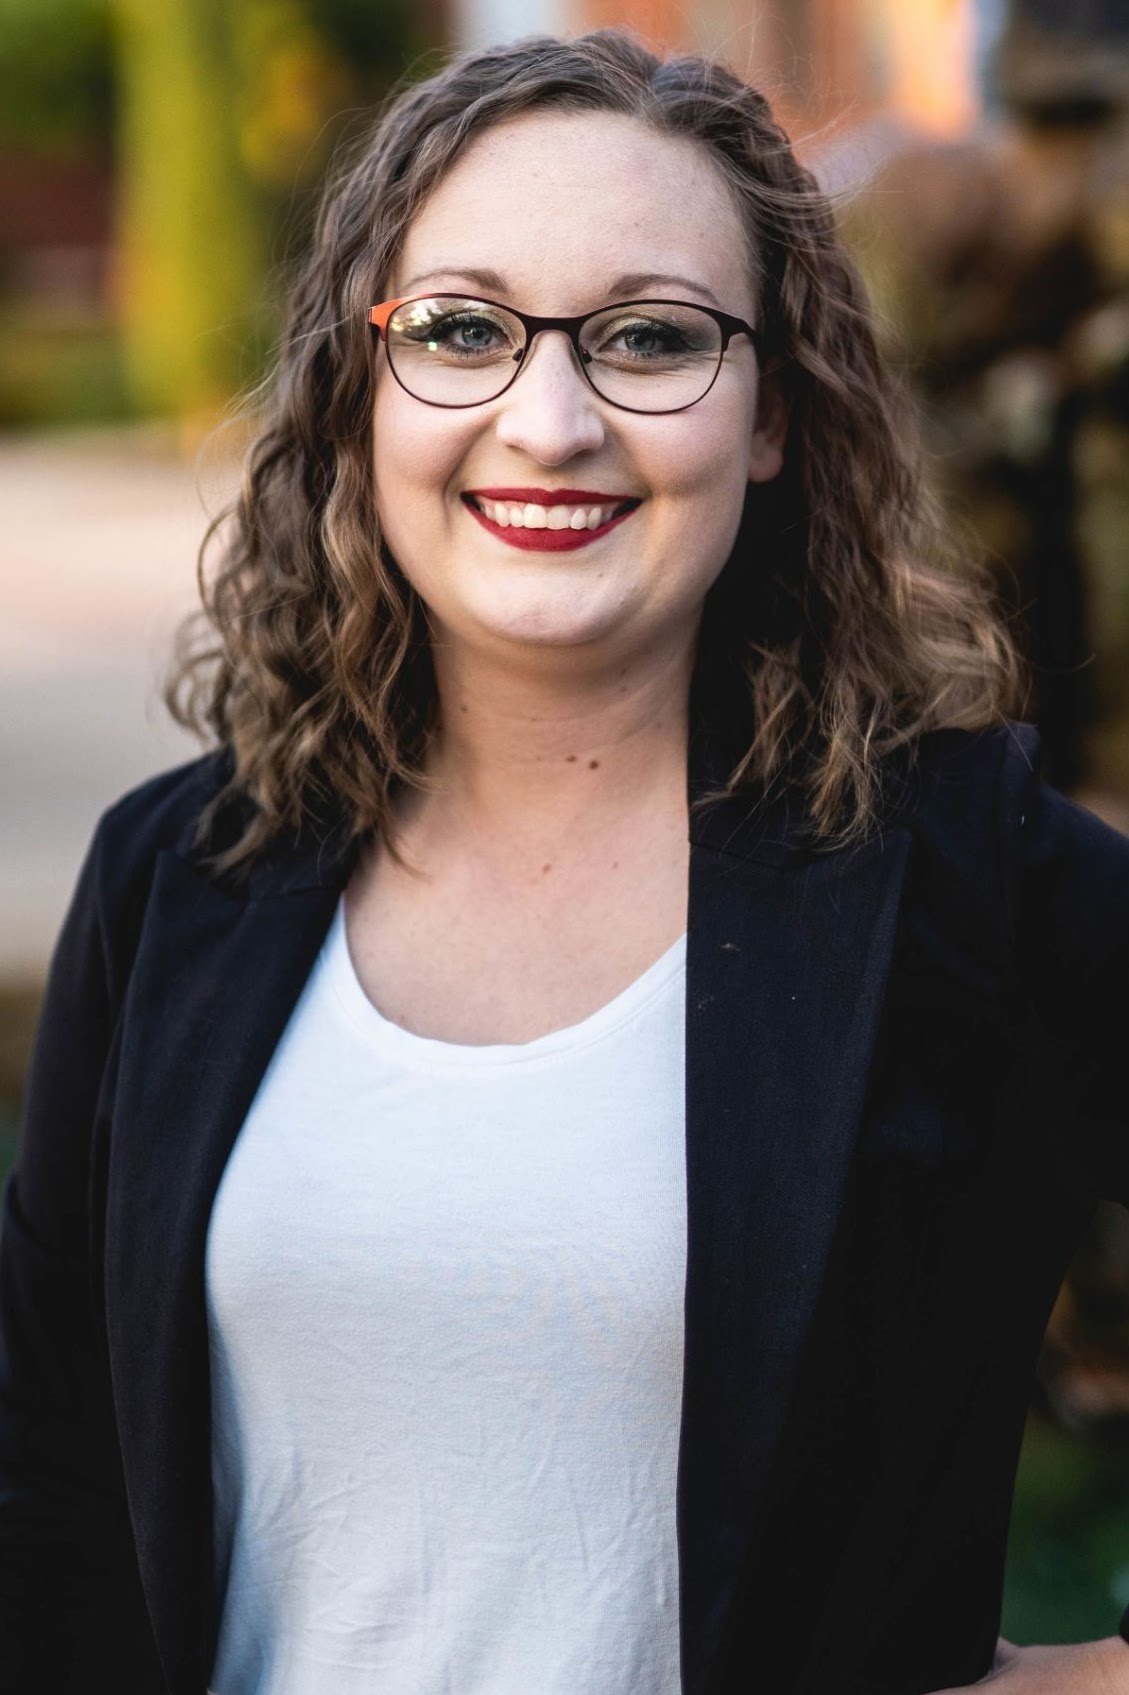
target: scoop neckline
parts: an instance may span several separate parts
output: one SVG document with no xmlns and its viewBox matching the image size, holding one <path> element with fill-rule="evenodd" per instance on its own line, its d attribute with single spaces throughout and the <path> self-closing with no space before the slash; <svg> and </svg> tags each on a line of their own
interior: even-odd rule
<svg viewBox="0 0 1129 1695">
<path fill-rule="evenodd" d="M 417 1064 L 464 1070 L 481 1070 L 537 1063 L 567 1053 L 573 1053 L 611 1036 L 644 1012 L 684 969 L 687 938 L 685 932 L 635 979 L 609 1001 L 581 1020 L 520 1043 L 463 1044 L 417 1034 L 389 1020 L 367 996 L 357 975 L 348 944 L 343 896 L 338 903 L 326 942 L 326 967 L 333 996 L 353 1027 L 373 1046 L 387 1055 Z"/>
</svg>

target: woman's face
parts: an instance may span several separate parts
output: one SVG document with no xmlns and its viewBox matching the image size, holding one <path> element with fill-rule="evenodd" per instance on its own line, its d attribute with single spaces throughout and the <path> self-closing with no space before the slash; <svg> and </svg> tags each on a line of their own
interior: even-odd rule
<svg viewBox="0 0 1129 1695">
<path fill-rule="evenodd" d="M 587 386 L 565 335 L 548 331 L 536 339 L 513 386 L 490 403 L 459 410 L 425 405 L 398 386 L 380 349 L 375 382 L 374 459 L 376 510 L 388 548 L 431 611 L 436 639 L 515 657 L 535 649 L 584 647 L 617 660 L 693 642 L 702 601 L 732 549 L 748 480 L 767 481 L 781 468 L 783 422 L 776 407 L 758 407 L 758 362 L 746 335 L 734 337 L 709 394 L 683 412 L 643 415 L 615 408 Z M 755 324 L 755 302 L 743 231 L 729 193 L 707 152 L 695 142 L 658 134 L 620 114 L 545 112 L 512 120 L 479 136 L 438 187 L 410 227 L 388 296 L 462 291 L 543 316 L 575 315 L 623 300 L 663 297 L 714 306 Z M 612 528 L 568 532 L 592 539 L 559 551 L 517 545 L 529 533 L 483 522 L 490 491 L 569 491 L 587 498 L 557 504 L 611 507 L 627 499 L 639 503 Z"/>
</svg>

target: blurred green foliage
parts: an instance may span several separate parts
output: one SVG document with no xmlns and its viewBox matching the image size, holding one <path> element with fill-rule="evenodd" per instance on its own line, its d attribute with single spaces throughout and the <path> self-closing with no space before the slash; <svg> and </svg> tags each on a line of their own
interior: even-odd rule
<svg viewBox="0 0 1129 1695">
<path fill-rule="evenodd" d="M 131 390 L 145 410 L 204 416 L 218 411 L 244 377 L 240 356 L 264 268 L 266 222 L 240 147 L 241 94 L 235 37 L 246 5 L 237 0 L 164 0 L 159 9 L 148 0 L 114 0 L 117 51 L 119 307 Z"/>
<path fill-rule="evenodd" d="M 126 379 L 119 333 L 110 322 L 75 323 L 38 308 L 32 302 L 0 304 L 0 424 L 23 429 L 44 428 L 59 424 L 92 425 L 131 418 L 136 410 Z"/>
<path fill-rule="evenodd" d="M 71 152 L 83 146 L 105 147 L 113 127 L 113 52 L 109 0 L 0 0 L 0 148 L 15 147 L 48 153 Z"/>
<path fill-rule="evenodd" d="M 206 421 L 260 375 L 278 319 L 280 285 L 272 279 L 278 254 L 290 251 L 305 230 L 332 148 L 435 43 L 427 35 L 427 12 L 402 0 L 148 0 L 0 0 L 0 170 L 6 155 L 99 163 L 111 176 L 115 201 L 113 244 L 100 323 L 6 285 L 13 257 L 0 234 L 0 423 L 25 424 L 118 417 L 125 411 L 160 412 Z"/>
<path fill-rule="evenodd" d="M 1002 1634 L 1018 1643 L 1090 1641 L 1114 1634 L 1120 1613 L 1129 1603 L 1129 1456 L 1123 1443 L 1107 1443 L 1067 1431 L 1034 1413 L 1026 1429 L 1011 1521 Z"/>
</svg>

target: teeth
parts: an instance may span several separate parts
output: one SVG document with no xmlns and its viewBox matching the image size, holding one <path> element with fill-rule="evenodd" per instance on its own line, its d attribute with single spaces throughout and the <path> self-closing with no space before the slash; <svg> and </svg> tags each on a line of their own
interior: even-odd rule
<svg viewBox="0 0 1129 1695">
<path fill-rule="evenodd" d="M 474 501 L 486 517 L 503 527 L 561 530 L 593 530 L 612 519 L 617 508 L 614 504 L 595 506 L 557 505 L 546 507 L 536 503 L 500 502 L 477 496 Z"/>
</svg>

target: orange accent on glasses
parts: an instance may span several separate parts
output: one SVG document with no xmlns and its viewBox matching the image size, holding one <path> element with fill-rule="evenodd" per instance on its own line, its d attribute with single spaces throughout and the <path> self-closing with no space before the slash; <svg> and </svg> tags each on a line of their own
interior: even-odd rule
<svg viewBox="0 0 1129 1695">
<path fill-rule="evenodd" d="M 371 308 L 369 312 L 369 322 L 377 328 L 383 340 L 386 335 L 389 320 L 398 307 L 402 305 L 409 296 L 384 302 Z"/>
</svg>

